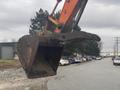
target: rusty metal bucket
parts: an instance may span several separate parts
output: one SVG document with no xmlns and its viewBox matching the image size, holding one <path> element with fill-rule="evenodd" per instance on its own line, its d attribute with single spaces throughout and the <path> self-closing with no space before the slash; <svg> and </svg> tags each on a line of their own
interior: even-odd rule
<svg viewBox="0 0 120 90">
<path fill-rule="evenodd" d="M 19 41 L 17 45 L 17 51 L 19 59 L 29 79 L 30 78 L 37 78 L 51 76 L 56 75 L 57 70 L 61 56 L 63 49 L 65 43 L 70 41 L 78 39 L 83 40 L 87 39 L 88 40 L 93 40 L 100 41 L 100 39 L 97 35 L 84 32 L 80 31 L 80 32 L 65 33 L 57 34 L 49 34 L 39 35 L 39 33 L 38 33 L 34 35 L 29 35 L 23 36 L 23 37 L 19 39 Z"/>
<path fill-rule="evenodd" d="M 57 70 L 61 56 L 63 48 L 63 45 L 59 43 L 59 42 L 55 40 L 51 40 L 50 38 L 46 37 L 40 37 L 36 35 L 30 36 L 32 35 L 25 35 L 27 36 L 23 36 L 19 41 L 17 47 L 18 56 L 21 63 L 26 73 L 28 78 L 38 78 L 43 77 L 56 75 Z"/>
</svg>

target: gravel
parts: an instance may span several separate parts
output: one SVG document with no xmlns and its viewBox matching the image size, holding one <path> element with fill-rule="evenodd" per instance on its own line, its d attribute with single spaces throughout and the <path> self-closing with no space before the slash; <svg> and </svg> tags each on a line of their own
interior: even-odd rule
<svg viewBox="0 0 120 90">
<path fill-rule="evenodd" d="M 0 90 L 47 90 L 47 86 L 48 78 L 43 78 L 33 79 L 29 79 L 27 78 L 25 73 L 23 69 L 21 68 L 17 69 L 13 68 L 15 69 L 9 69 L 1 70 L 0 73 Z"/>
<path fill-rule="evenodd" d="M 9 81 L 14 80 L 18 78 L 27 78 L 23 69 L 21 68 L 17 69 L 8 69 L 0 71 L 0 81 L 4 81 L 2 80 L 6 81 Z"/>
</svg>

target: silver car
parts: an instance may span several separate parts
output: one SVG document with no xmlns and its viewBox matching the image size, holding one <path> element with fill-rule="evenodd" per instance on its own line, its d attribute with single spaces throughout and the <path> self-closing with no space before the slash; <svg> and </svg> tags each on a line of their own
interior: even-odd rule
<svg viewBox="0 0 120 90">
<path fill-rule="evenodd" d="M 113 60 L 113 64 L 116 65 L 120 65 L 120 57 L 115 57 Z"/>
</svg>

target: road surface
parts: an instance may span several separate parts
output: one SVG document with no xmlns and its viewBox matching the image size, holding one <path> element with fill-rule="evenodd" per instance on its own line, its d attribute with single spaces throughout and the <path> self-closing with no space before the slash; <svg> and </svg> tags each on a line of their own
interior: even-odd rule
<svg viewBox="0 0 120 90">
<path fill-rule="evenodd" d="M 58 75 L 54 77 L 50 80 L 49 80 L 47 85 L 48 89 L 49 90 L 120 90 L 120 66 L 113 66 L 112 61 L 109 57 L 108 59 L 105 59 L 97 61 L 93 61 L 85 63 L 73 65 L 62 67 L 60 67 L 58 71 Z"/>
<path fill-rule="evenodd" d="M 96 61 L 92 61 L 79 64 L 75 64 L 66 66 L 60 66 L 58 70 L 58 74 L 56 76 L 45 78 L 31 79 L 27 79 L 27 78 L 23 69 L 21 68 L 16 69 L 18 68 L 4 70 L 0 70 L 0 90 L 120 90 L 120 66 L 113 66 L 112 61 L 110 58 L 106 59 Z"/>
</svg>

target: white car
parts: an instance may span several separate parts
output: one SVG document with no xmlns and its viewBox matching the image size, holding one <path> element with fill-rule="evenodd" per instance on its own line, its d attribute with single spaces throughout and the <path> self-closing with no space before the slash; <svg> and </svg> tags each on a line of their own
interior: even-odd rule
<svg viewBox="0 0 120 90">
<path fill-rule="evenodd" d="M 115 57 L 113 61 L 113 64 L 116 65 L 120 65 L 120 57 Z"/>
<path fill-rule="evenodd" d="M 101 57 L 96 57 L 96 60 L 101 60 L 103 58 Z"/>
<path fill-rule="evenodd" d="M 87 60 L 84 56 L 82 59 L 83 62 L 86 62 Z"/>
<path fill-rule="evenodd" d="M 68 60 L 65 58 L 61 58 L 60 63 L 61 66 L 65 65 L 69 65 L 69 60 Z"/>
<path fill-rule="evenodd" d="M 76 57 L 74 59 L 75 63 L 81 63 L 82 62 L 81 59 L 82 58 Z"/>
</svg>

